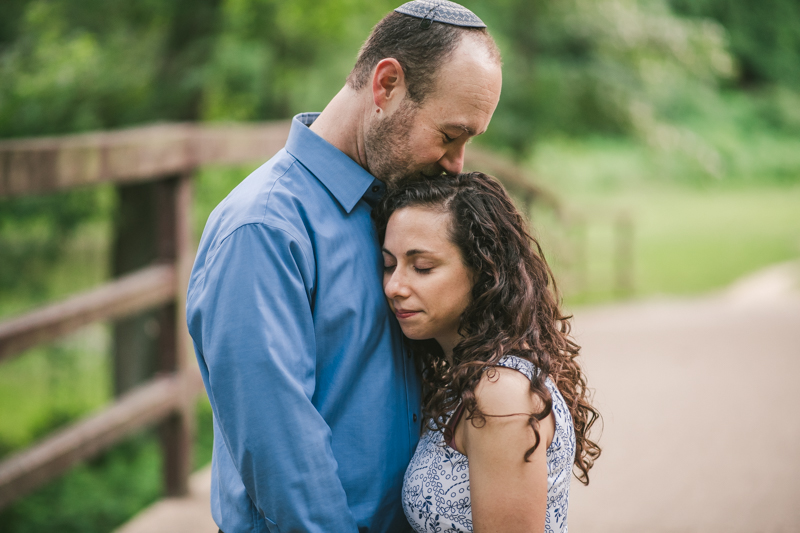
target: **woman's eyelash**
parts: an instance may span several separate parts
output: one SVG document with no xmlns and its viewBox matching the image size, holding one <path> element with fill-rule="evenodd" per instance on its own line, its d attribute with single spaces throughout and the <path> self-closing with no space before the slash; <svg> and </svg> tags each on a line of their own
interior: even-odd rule
<svg viewBox="0 0 800 533">
<path fill-rule="evenodd" d="M 416 272 L 421 274 L 425 274 L 430 273 L 433 267 L 423 268 L 413 267 Z M 396 268 L 397 265 L 384 265 L 383 268 L 384 272 L 389 272 Z"/>
</svg>

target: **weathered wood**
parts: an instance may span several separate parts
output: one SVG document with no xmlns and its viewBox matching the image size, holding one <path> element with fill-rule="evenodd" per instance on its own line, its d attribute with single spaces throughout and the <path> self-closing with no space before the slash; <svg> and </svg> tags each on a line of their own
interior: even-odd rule
<svg viewBox="0 0 800 533">
<path fill-rule="evenodd" d="M 176 291 L 176 274 L 175 267 L 171 265 L 156 265 L 124 277 L 95 289 L 15 318 L 0 323 L 0 361 L 33 346 L 56 339 L 81 327 L 96 321 L 108 320 L 160 305 L 174 300 Z"/>
<path fill-rule="evenodd" d="M 208 125 L 200 125 L 194 130 L 192 143 L 193 153 L 197 166 L 208 164 L 234 164 L 265 161 L 283 148 L 289 135 L 291 120 L 252 124 Z M 195 166 L 186 169 L 194 170 Z"/>
<path fill-rule="evenodd" d="M 615 238 L 615 287 L 618 294 L 623 296 L 631 294 L 634 289 L 634 278 L 633 274 L 634 262 L 634 253 L 633 249 L 634 229 L 633 223 L 629 214 L 622 212 L 617 215 L 614 222 Z"/>
<path fill-rule="evenodd" d="M 188 172 L 204 164 L 234 164 L 266 160 L 283 148 L 292 122 L 288 121 L 250 124 L 197 125 L 184 123 L 151 125 L 110 132 L 100 132 L 56 137 L 0 141 L 0 197 L 49 192 L 83 185 L 110 181 L 120 183 L 135 181 L 152 181 L 166 175 Z M 522 194 L 555 205 L 555 198 L 532 184 L 523 171 L 511 161 L 478 147 L 471 146 L 466 152 L 466 168 L 494 174 L 508 187 Z"/>
<path fill-rule="evenodd" d="M 226 125 L 160 124 L 109 132 L 99 132 L 55 137 L 0 141 L 0 197 L 51 192 L 84 185 L 111 182 L 154 181 L 166 175 L 184 173 L 208 163 L 232 164 L 266 160 L 283 147 L 290 128 L 290 120 L 266 123 Z"/>
<path fill-rule="evenodd" d="M 193 252 L 190 230 L 191 175 L 185 174 L 159 183 L 158 232 L 158 250 L 161 261 L 175 261 L 178 275 L 174 302 L 162 309 L 160 318 L 159 363 L 161 371 L 179 373 L 184 372 L 188 365 L 187 329 L 185 323 L 185 297 Z M 164 462 L 163 474 L 166 494 L 170 496 L 182 496 L 188 492 L 188 483 L 192 465 L 192 443 L 194 431 L 194 405 L 187 401 L 160 425 L 160 431 Z"/>
<path fill-rule="evenodd" d="M 156 182 L 132 183 L 121 184 L 116 187 L 117 207 L 114 212 L 114 235 L 111 253 L 111 274 L 113 278 L 124 276 L 154 263 L 159 259 L 157 244 L 160 229 L 157 222 L 160 215 L 163 180 Z M 119 396 L 153 376 L 158 368 L 157 357 L 157 347 L 159 334 L 158 309 L 149 309 L 142 312 L 122 317 L 113 322 L 111 347 L 114 391 L 115 396 Z M 164 264 L 173 262 L 168 256 L 159 261 Z"/>
<path fill-rule="evenodd" d="M 104 410 L 55 433 L 29 448 L 10 457 L 0 464 L 0 509 L 64 472 L 77 462 L 90 458 L 131 434 L 168 416 L 187 402 L 187 398 L 192 398 L 203 388 L 197 372 L 159 377 L 132 391 Z"/>
</svg>

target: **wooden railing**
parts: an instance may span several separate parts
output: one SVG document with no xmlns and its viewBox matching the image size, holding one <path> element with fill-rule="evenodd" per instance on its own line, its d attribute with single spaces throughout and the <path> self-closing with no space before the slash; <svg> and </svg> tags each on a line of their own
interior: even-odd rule
<svg viewBox="0 0 800 533">
<path fill-rule="evenodd" d="M 158 353 L 160 373 L 120 395 L 113 404 L 54 433 L 0 462 L 0 509 L 66 471 L 77 462 L 90 458 L 144 427 L 160 424 L 166 495 L 184 495 L 190 470 L 194 399 L 202 392 L 202 382 L 192 358 L 184 314 L 184 300 L 194 252 L 190 230 L 191 187 L 194 170 L 205 164 L 235 164 L 264 161 L 283 147 L 291 124 L 287 121 L 250 125 L 213 126 L 189 124 L 163 124 L 118 131 L 0 142 L 0 197 L 43 194 L 109 182 L 122 189 L 137 184 L 151 183 L 156 187 L 157 205 L 154 224 L 155 260 L 133 272 L 127 272 L 103 286 L 0 323 L 0 363 L 32 347 L 59 338 L 93 322 L 119 320 L 150 309 L 158 309 Z M 468 153 L 467 167 L 497 174 L 530 213 L 530 204 L 541 199 L 557 207 L 555 199 L 532 185 L 523 172 L 513 164 L 486 151 L 471 147 Z"/>
<path fill-rule="evenodd" d="M 100 287 L 0 323 L 0 363 L 32 347 L 59 338 L 93 322 L 119 320 L 149 309 L 158 309 L 158 372 L 155 377 L 126 390 L 112 405 L 44 438 L 0 463 L 0 509 L 69 469 L 75 463 L 93 456 L 144 427 L 159 423 L 164 461 L 165 490 L 168 495 L 185 494 L 191 465 L 194 401 L 203 385 L 192 359 L 184 315 L 184 299 L 194 252 L 190 230 L 191 183 L 194 170 L 206 163 L 240 163 L 267 159 L 282 147 L 288 134 L 289 122 L 256 125 L 210 126 L 171 124 L 149 126 L 120 131 L 0 142 L 0 197 L 42 194 L 108 182 L 120 187 L 149 182 L 154 186 L 158 204 L 151 222 L 155 259 L 134 272 L 127 273 Z"/>
</svg>

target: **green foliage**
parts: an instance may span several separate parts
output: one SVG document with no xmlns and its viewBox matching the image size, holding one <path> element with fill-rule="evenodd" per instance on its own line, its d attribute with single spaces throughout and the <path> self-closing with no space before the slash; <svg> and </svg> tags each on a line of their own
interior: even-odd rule
<svg viewBox="0 0 800 533">
<path fill-rule="evenodd" d="M 98 234 L 108 222 L 114 203 L 113 191 L 107 187 L 97 187 L 89 189 L 79 189 L 64 193 L 8 199 L 0 197 L 0 247 L 2 254 L 0 265 L 0 290 L 6 295 L 6 301 L 0 305 L 0 315 L 10 312 L 14 306 L 9 304 L 9 297 L 41 301 L 49 291 L 51 297 L 64 295 L 62 290 L 51 291 L 53 280 L 53 266 L 65 260 L 68 248 L 76 245 L 75 238 L 90 225 L 94 227 L 88 231 L 96 242 Z M 96 275 L 89 283 L 99 281 Z"/>
<path fill-rule="evenodd" d="M 741 66 L 741 81 L 743 85 L 760 84 L 785 84 L 800 90 L 800 4 L 795 0 L 669 0 L 678 13 L 698 17 L 707 17 L 718 21 L 725 27 L 729 36 L 730 47 Z"/>
<path fill-rule="evenodd" d="M 192 1 L 184 0 L 132 2 L 117 0 L 33 0 L 26 2 L 13 2 L 2 18 L 8 22 L 0 43 L 0 138 L 111 128 L 159 119 L 184 120 L 197 118 L 202 66 L 206 61 L 215 32 L 217 5 L 215 0 Z"/>
<path fill-rule="evenodd" d="M 661 156 L 629 140 L 590 139 L 576 140 L 564 138 L 540 143 L 532 160 L 532 166 L 541 184 L 558 193 L 566 205 L 567 224 L 541 209 L 534 212 L 534 230 L 540 235 L 544 249 L 570 305 L 604 302 L 624 296 L 615 291 L 616 248 L 618 244 L 615 223 L 620 213 L 626 213 L 633 220 L 633 293 L 625 296 L 639 298 L 660 295 L 693 294 L 722 289 L 737 279 L 759 269 L 800 256 L 800 178 L 800 155 L 794 150 L 794 177 L 790 182 L 768 166 L 768 161 L 788 148 L 788 139 L 763 138 L 749 156 L 749 167 L 740 163 L 739 174 L 724 182 L 706 181 L 696 174 L 694 179 L 678 174 L 683 170 L 665 164 Z"/>
<path fill-rule="evenodd" d="M 222 29 L 205 72 L 206 83 L 202 92 L 202 116 L 209 120 L 242 120 L 286 118 L 302 110 L 321 109 L 342 85 L 345 77 L 351 67 L 359 45 L 371 27 L 392 5 L 385 2 L 363 2 L 355 0 L 302 0 L 291 2 L 272 0 L 226 0 L 221 7 Z"/>
<path fill-rule="evenodd" d="M 0 442 L 0 455 L 26 446 L 55 429 L 105 405 L 112 400 L 110 379 L 112 374 L 108 352 L 108 334 L 103 326 L 94 326 L 51 345 L 37 347 L 12 360 L 4 362 L 0 376 Z"/>
<path fill-rule="evenodd" d="M 154 435 L 146 433 L 127 441 L 90 462 L 72 469 L 69 473 L 9 507 L 0 514 L 3 531 L 9 533 L 42 533 L 56 531 L 66 533 L 107 533 L 123 523 L 144 506 L 155 501 L 161 496 L 160 455 L 158 442 Z"/>
<path fill-rule="evenodd" d="M 121 525 L 142 509 L 162 496 L 162 467 L 160 446 L 155 432 L 147 431 L 127 440 L 92 460 L 75 467 L 61 477 L 25 497 L 0 513 L 3 533 L 49 533 L 53 531 L 83 533 L 106 533 Z M 210 464 L 213 440 L 211 407 L 204 397 L 197 405 L 197 434 L 194 445 L 194 457 L 195 469 Z M 54 421 L 50 427 L 41 427 L 45 433 L 74 418 L 70 416 Z M 0 455 L 11 450 L 0 441 Z"/>
<path fill-rule="evenodd" d="M 574 136 L 592 134 L 633 135 L 655 146 L 662 145 L 676 128 L 672 115 L 674 110 L 695 99 L 695 92 L 704 95 L 713 94 L 718 80 L 733 75 L 732 58 L 726 53 L 724 31 L 719 25 L 706 20 L 681 19 L 672 13 L 664 1 L 612 0 L 587 0 L 518 2 L 513 0 L 499 2 L 481 2 L 474 9 L 482 14 L 500 43 L 506 63 L 503 94 L 490 131 L 492 144 L 513 147 L 517 153 L 525 153 L 533 146 L 532 139 L 561 134 Z"/>
</svg>

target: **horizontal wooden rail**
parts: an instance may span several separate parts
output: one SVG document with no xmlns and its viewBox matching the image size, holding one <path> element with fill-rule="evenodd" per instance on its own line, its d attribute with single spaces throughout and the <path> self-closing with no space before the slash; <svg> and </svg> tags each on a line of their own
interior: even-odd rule
<svg viewBox="0 0 800 533">
<path fill-rule="evenodd" d="M 128 315 L 175 300 L 177 290 L 175 266 L 171 265 L 156 265 L 120 278 L 110 283 L 60 302 L 38 309 L 26 314 L 0 323 L 0 361 L 33 346 L 56 339 L 79 328 L 96 321 L 109 320 Z"/>
<path fill-rule="evenodd" d="M 205 164 L 232 164 L 265 161 L 283 147 L 289 132 L 291 122 L 287 120 L 264 123 L 216 125 L 183 123 L 159 124 L 108 132 L 99 132 L 55 137 L 0 141 L 0 197 L 51 192 L 88 184 L 153 180 L 167 175 L 187 172 Z M 532 184 L 525 171 L 512 162 L 487 150 L 472 146 L 466 152 L 466 168 L 494 174 L 510 189 L 523 196 L 537 199 L 558 207 L 554 197 Z"/>
<path fill-rule="evenodd" d="M 290 129 L 290 121 L 278 121 L 269 123 L 216 125 L 180 123 L 174 124 L 159 124 L 108 132 L 100 132 L 54 137 L 0 141 L 0 197 L 47 193 L 83 185 L 111 182 L 119 183 L 156 180 L 168 175 L 188 172 L 202 165 L 211 163 L 232 164 L 266 160 L 283 147 Z"/>
<path fill-rule="evenodd" d="M 101 412 L 54 433 L 42 441 L 0 463 L 0 509 L 61 474 L 77 462 L 90 458 L 145 426 L 152 425 L 181 408 L 185 402 L 191 401 L 202 388 L 199 372 L 158 377 L 123 396 L 115 403 Z"/>
</svg>

